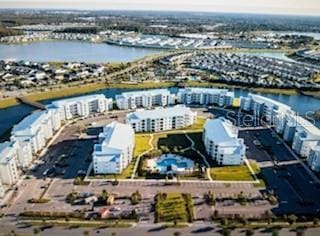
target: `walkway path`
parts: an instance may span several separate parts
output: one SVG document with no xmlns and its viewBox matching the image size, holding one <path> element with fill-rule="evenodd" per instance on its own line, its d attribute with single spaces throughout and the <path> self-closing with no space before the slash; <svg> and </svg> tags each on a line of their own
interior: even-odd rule
<svg viewBox="0 0 320 236">
<path fill-rule="evenodd" d="M 206 171 L 207 179 L 208 177 L 209 181 L 212 181 L 212 178 L 210 172 L 210 165 L 207 161 L 205 156 L 198 150 L 194 147 L 195 145 L 195 144 L 192 138 L 190 138 L 190 137 L 186 132 L 186 130 L 184 133 L 188 140 L 192 143 L 191 148 L 193 150 L 202 158 L 204 163 L 205 163 L 206 167 Z"/>
</svg>

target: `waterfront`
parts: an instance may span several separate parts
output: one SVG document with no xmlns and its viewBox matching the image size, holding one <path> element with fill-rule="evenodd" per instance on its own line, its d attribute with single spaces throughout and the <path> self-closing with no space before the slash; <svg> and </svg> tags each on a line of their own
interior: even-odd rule
<svg viewBox="0 0 320 236">
<path fill-rule="evenodd" d="M 266 93 L 263 93 L 262 95 L 272 99 L 274 99 L 290 106 L 302 116 L 305 116 L 308 112 L 312 112 L 319 109 L 319 99 L 299 94 L 290 96 L 286 95 Z M 20 121 L 24 117 L 31 113 L 34 109 L 25 105 L 19 105 L 11 107 L 4 109 L 0 109 L 0 136 L 3 136 L 12 126 Z M 119 94 L 125 91 L 132 91 L 136 89 L 125 89 L 110 88 L 88 93 L 89 94 L 103 94 L 107 97 L 111 98 L 115 98 L 115 95 Z M 250 92 L 248 90 L 240 89 L 234 89 L 236 97 L 245 96 Z M 42 103 L 47 104 L 53 101 L 59 99 L 50 99 L 42 101 Z M 178 87 L 173 87 L 169 89 L 173 93 L 177 93 Z M 318 121 L 316 126 L 320 127 L 320 123 Z M 6 135 L 3 137 L 7 139 Z M 79 95 L 75 95 L 74 97 Z"/>
<path fill-rule="evenodd" d="M 67 62 L 80 62 L 95 63 L 118 62 L 127 62 L 145 57 L 146 56 L 160 52 L 162 50 L 139 48 L 121 47 L 104 43 L 97 43 L 78 41 L 43 41 L 24 44 L 0 44 L 0 60 L 22 60 L 38 62 L 60 61 Z"/>
<path fill-rule="evenodd" d="M 36 42 L 23 44 L 0 44 L 0 60 L 21 60 L 37 62 L 49 62 L 53 61 L 70 62 L 102 63 L 111 62 L 127 62 L 145 57 L 146 56 L 158 53 L 164 50 L 146 48 L 111 45 L 104 43 L 98 43 L 79 41 L 40 41 Z M 273 52 L 267 51 L 263 51 L 259 52 L 255 51 L 251 52 L 248 49 L 248 52 L 239 52 L 239 54 L 244 54 L 262 56 L 291 61 L 293 60 L 286 56 L 284 52 L 277 51 Z"/>
</svg>

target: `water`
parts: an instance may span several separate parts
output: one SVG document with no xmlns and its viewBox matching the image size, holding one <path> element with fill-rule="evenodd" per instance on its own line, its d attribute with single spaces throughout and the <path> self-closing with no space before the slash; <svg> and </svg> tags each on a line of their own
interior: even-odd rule
<svg viewBox="0 0 320 236">
<path fill-rule="evenodd" d="M 304 32 L 288 31 L 283 31 L 279 32 L 274 32 L 272 33 L 276 33 L 280 35 L 295 35 L 308 36 L 312 37 L 316 40 L 320 40 L 320 33 L 308 32 Z"/>
<path fill-rule="evenodd" d="M 58 61 L 75 62 L 100 63 L 113 62 L 126 62 L 135 60 L 151 54 L 155 54 L 161 52 L 161 50 L 144 48 L 122 47 L 114 45 L 110 45 L 105 43 L 96 43 L 77 41 L 44 41 L 42 42 L 37 42 L 25 44 L 0 44 L 0 59 L 5 60 L 22 60 L 40 62 Z"/>
<path fill-rule="evenodd" d="M 187 163 L 183 162 L 177 162 L 179 161 L 173 158 L 167 158 L 163 160 L 162 161 L 157 163 L 157 166 L 160 167 L 167 167 L 173 165 L 177 166 L 179 168 L 187 168 Z"/>
<path fill-rule="evenodd" d="M 126 62 L 141 58 L 148 55 L 159 53 L 164 50 L 145 48 L 141 48 L 127 47 L 102 43 L 96 43 L 77 41 L 46 41 L 42 42 L 36 42 L 25 44 L 0 44 L 0 60 L 22 60 L 40 62 L 58 61 L 75 62 L 99 63 L 112 62 Z M 281 52 L 246 52 L 238 54 L 256 55 L 270 57 L 290 61 L 294 61 Z"/>
<path fill-rule="evenodd" d="M 260 94 L 262 95 L 278 101 L 288 105 L 298 112 L 301 116 L 305 116 L 308 112 L 318 110 L 320 109 L 320 99 L 315 98 L 298 94 L 299 95 L 290 95 L 292 96 L 277 94 Z M 24 105 L 19 105 L 4 109 L 0 109 L 0 136 L 7 132 L 12 126 L 18 122 L 24 117 L 31 113 L 34 109 Z M 115 98 L 115 95 L 119 94 L 126 91 L 133 91 L 136 89 L 118 89 L 112 88 L 110 89 L 105 89 L 98 91 L 93 92 L 87 94 L 103 94 L 107 97 L 111 98 Z M 234 90 L 236 97 L 247 96 L 249 92 L 249 90 L 237 89 Z M 54 100 L 59 100 L 57 99 L 52 99 L 43 101 L 41 102 L 45 104 L 51 103 Z M 169 89 L 173 93 L 177 93 L 178 88 L 174 87 Z M 317 122 L 317 126 L 320 127 L 320 122 Z"/>
</svg>

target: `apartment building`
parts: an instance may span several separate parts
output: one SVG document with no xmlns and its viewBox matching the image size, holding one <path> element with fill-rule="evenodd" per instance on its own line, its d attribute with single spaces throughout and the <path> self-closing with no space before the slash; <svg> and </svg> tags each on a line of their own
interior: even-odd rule
<svg viewBox="0 0 320 236">
<path fill-rule="evenodd" d="M 217 105 L 221 107 L 227 106 L 231 106 L 233 105 L 233 101 L 235 96 L 233 92 L 229 92 L 228 90 L 224 89 L 201 88 L 196 88 L 190 87 L 192 88 L 180 89 L 179 90 L 177 95 L 178 101 L 179 103 L 188 104 L 188 105 L 192 104 L 203 105 Z"/>
<path fill-rule="evenodd" d="M 240 100 L 240 108 L 246 111 L 251 111 L 256 117 L 260 117 L 263 118 L 273 124 L 277 122 L 277 116 L 287 113 L 289 111 L 291 111 L 291 107 L 266 97 L 254 94 L 248 94 L 248 96 L 246 97 L 241 97 Z"/>
<path fill-rule="evenodd" d="M 15 147 L 16 143 L 10 142 L 5 142 L 0 144 L 0 178 L 2 183 L 8 185 L 12 185 L 16 183 L 18 179 L 19 175 L 17 167 L 17 161 L 18 157 L 17 148 Z"/>
<path fill-rule="evenodd" d="M 31 148 L 33 154 L 37 154 L 45 145 L 48 140 L 52 137 L 54 132 L 52 122 L 52 118 L 48 112 L 44 111 L 39 111 L 33 113 L 22 120 L 21 122 L 14 126 L 11 135 L 11 140 L 16 142 L 22 146 L 24 142 L 30 142 Z"/>
<path fill-rule="evenodd" d="M 119 95 L 116 95 L 116 103 L 118 108 L 123 110 L 141 108 L 147 108 L 149 109 L 156 106 L 167 106 L 171 105 L 175 103 L 174 95 L 170 93 L 171 92 L 167 89 L 157 89 L 153 90 L 137 91 L 123 93 Z"/>
<path fill-rule="evenodd" d="M 310 154 L 307 160 L 307 162 L 311 169 L 317 172 L 320 172 L 320 144 L 311 149 Z"/>
<path fill-rule="evenodd" d="M 320 130 L 307 120 L 301 117 L 297 117 L 297 126 L 295 127 L 295 131 L 292 143 L 292 149 L 298 154 L 303 157 L 308 157 L 310 154 L 311 149 L 316 146 L 320 143 Z"/>
<path fill-rule="evenodd" d="M 118 123 L 119 122 L 113 122 L 106 126 L 105 125 L 103 132 L 99 134 L 99 144 L 94 144 L 93 159 L 93 168 L 95 174 L 104 174 L 121 173 L 128 165 L 131 162 L 133 155 L 135 143 L 135 138 L 134 131 L 130 125 Z"/>
<path fill-rule="evenodd" d="M 204 145 L 208 154 L 220 165 L 239 165 L 243 164 L 245 156 L 245 147 L 243 139 L 238 138 L 238 130 L 230 121 L 223 118 L 217 118 L 219 119 L 207 120 L 204 127 L 203 138 Z"/>
<path fill-rule="evenodd" d="M 197 113 L 192 111 L 190 108 L 183 106 L 178 105 L 173 107 L 163 108 L 158 108 L 151 110 L 138 110 L 134 112 L 127 114 L 126 122 L 131 125 L 135 132 L 156 132 L 168 130 L 178 129 L 190 126 L 196 122 L 197 117 Z"/>
<path fill-rule="evenodd" d="M 58 109 L 60 116 L 60 120 L 68 120 L 73 119 L 79 117 L 87 117 L 90 115 L 97 113 L 102 113 L 112 109 L 113 103 L 112 99 L 107 98 L 101 94 L 91 95 L 83 96 L 55 101 L 47 107 L 50 108 L 54 108 Z"/>
</svg>

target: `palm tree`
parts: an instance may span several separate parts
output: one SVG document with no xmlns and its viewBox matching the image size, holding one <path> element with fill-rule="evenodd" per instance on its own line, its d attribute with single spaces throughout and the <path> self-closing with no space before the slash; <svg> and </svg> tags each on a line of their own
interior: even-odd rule
<svg viewBox="0 0 320 236">
<path fill-rule="evenodd" d="M 108 200 L 107 199 L 109 195 L 108 192 L 104 189 L 103 189 L 101 194 L 101 198 L 104 200 Z"/>
</svg>

